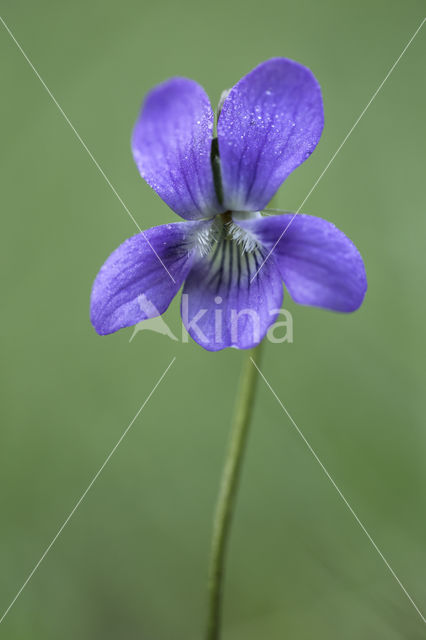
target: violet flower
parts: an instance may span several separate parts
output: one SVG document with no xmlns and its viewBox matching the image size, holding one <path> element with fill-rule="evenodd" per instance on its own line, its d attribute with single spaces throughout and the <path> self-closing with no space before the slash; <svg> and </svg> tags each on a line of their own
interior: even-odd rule
<svg viewBox="0 0 426 640">
<path fill-rule="evenodd" d="M 153 89 L 146 98 L 132 135 L 133 156 L 141 175 L 165 202 L 185 221 L 154 227 L 127 240 L 108 258 L 95 279 L 91 300 L 91 320 L 98 334 L 108 334 L 164 313 L 183 283 L 182 319 L 188 332 L 204 348 L 214 351 L 232 346 L 245 349 L 258 345 L 276 319 L 283 300 L 283 282 L 295 303 L 350 313 L 361 305 L 367 286 L 363 261 L 354 244 L 332 224 L 320 218 L 302 215 L 277 215 L 264 217 L 261 213 L 289 174 L 308 158 L 318 143 L 323 127 L 323 107 L 320 86 L 309 69 L 288 59 L 275 58 L 261 64 L 244 77 L 225 96 L 217 122 L 217 138 L 213 138 L 214 116 L 208 97 L 202 87 L 190 79 L 174 78 Z"/>
</svg>

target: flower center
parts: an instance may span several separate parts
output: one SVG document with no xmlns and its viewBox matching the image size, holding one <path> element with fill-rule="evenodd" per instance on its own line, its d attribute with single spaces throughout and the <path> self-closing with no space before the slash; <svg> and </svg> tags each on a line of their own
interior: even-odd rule
<svg viewBox="0 0 426 640">
<path fill-rule="evenodd" d="M 201 255 L 206 256 L 215 251 L 218 245 L 224 244 L 229 242 L 237 247 L 242 254 L 250 254 L 254 252 L 258 249 L 258 244 L 253 236 L 249 232 L 238 225 L 235 221 L 259 217 L 261 213 L 255 212 L 238 212 L 226 211 L 225 213 L 217 215 L 209 228 L 205 230 L 201 231 L 197 234 L 197 244 Z"/>
</svg>

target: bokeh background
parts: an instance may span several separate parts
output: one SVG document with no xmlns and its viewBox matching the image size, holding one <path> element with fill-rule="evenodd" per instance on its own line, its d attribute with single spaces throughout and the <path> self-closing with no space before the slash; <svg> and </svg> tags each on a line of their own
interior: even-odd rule
<svg viewBox="0 0 426 640">
<path fill-rule="evenodd" d="M 205 586 L 212 517 L 243 353 L 232 350 L 216 354 L 143 331 L 130 344 L 131 329 L 100 339 L 87 318 L 91 283 L 105 257 L 136 229 L 4 28 L 0 25 L 1 89 L 1 246 L 2 300 L 0 608 L 3 612 L 174 355 L 176 362 L 0 627 L 1 639 L 93 639 L 198 640 L 203 637 L 206 607 Z M 304 211 L 333 221 L 353 239 L 365 258 L 370 287 L 363 307 L 351 317 L 300 307 L 284 299 L 294 318 L 294 344 L 266 345 L 262 370 L 420 608 L 425 612 L 425 382 L 425 147 L 424 143 L 426 26 L 413 43 L 304 207 Z M 264 0 L 75 2 L 3 0 L 2 16 L 143 229 L 175 219 L 173 214 L 139 177 L 129 150 L 130 133 L 144 93 L 171 75 L 184 75 L 202 82 L 215 104 L 222 92 L 263 59 L 286 55 L 311 67 L 323 87 L 326 121 L 323 138 L 313 156 L 289 178 L 278 194 L 279 207 L 295 211 L 419 24 L 425 11 L 423 1 L 378 0 L 357 2 Z M 265 385 L 261 382 L 232 535 L 225 595 L 224 640 L 340 639 L 415 640 L 426 637 L 424 624 Z M 179 305 L 174 301 L 165 318 L 175 332 L 180 332 Z"/>
</svg>

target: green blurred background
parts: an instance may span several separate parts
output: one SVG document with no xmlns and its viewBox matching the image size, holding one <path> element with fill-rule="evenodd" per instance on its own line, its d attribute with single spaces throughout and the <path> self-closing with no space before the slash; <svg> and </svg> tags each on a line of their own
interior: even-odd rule
<svg viewBox="0 0 426 640">
<path fill-rule="evenodd" d="M 100 339 L 91 327 L 87 313 L 91 283 L 105 257 L 136 229 L 4 28 L 0 24 L 2 229 L 1 237 L 2 303 L 0 608 L 3 612 L 174 355 L 176 362 L 2 624 L 1 639 L 89 639 L 199 640 L 203 635 L 206 572 L 212 516 L 243 353 L 231 350 L 212 355 L 193 343 L 183 344 L 143 331 L 129 344 L 131 329 Z M 294 344 L 266 345 L 263 371 L 421 610 L 426 611 L 425 559 L 425 294 L 424 136 L 426 27 L 423 28 L 304 207 L 304 211 L 333 221 L 355 241 L 365 259 L 370 287 L 363 307 L 350 317 L 297 306 L 285 297 L 294 319 Z M 130 133 L 143 96 L 154 85 L 173 75 L 184 75 L 202 82 L 215 104 L 221 93 L 259 62 L 273 56 L 288 56 L 311 67 L 323 87 L 326 121 L 323 138 L 313 156 L 288 179 L 278 195 L 278 206 L 295 211 L 423 18 L 424 4 L 421 0 L 359 2 L 262 0 L 129 2 L 39 2 L 3 0 L 1 14 L 143 229 L 173 220 L 173 214 L 139 177 L 129 150 Z M 225 597 L 224 640 L 339 639 L 414 640 L 426 637 L 424 624 L 265 385 L 261 382 L 231 542 Z M 178 301 L 173 302 L 165 318 L 175 332 L 180 330 Z"/>
</svg>

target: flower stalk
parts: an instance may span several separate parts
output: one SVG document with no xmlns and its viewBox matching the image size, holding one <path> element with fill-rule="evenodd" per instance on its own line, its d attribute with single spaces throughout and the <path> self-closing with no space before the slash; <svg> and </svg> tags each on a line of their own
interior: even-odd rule
<svg viewBox="0 0 426 640">
<path fill-rule="evenodd" d="M 222 476 L 221 484 L 214 519 L 208 583 L 208 615 L 206 640 L 219 640 L 221 631 L 221 614 L 223 595 L 223 588 L 227 548 L 243 460 L 254 403 L 257 379 L 257 371 L 252 360 L 258 365 L 260 361 L 262 342 L 257 347 L 247 352 L 240 379 L 240 386 L 235 407 L 234 418 L 232 424 L 229 445 Z"/>
</svg>

